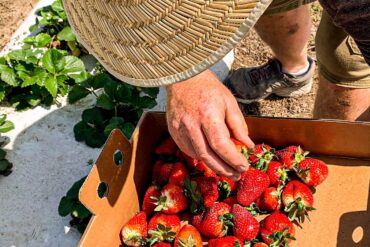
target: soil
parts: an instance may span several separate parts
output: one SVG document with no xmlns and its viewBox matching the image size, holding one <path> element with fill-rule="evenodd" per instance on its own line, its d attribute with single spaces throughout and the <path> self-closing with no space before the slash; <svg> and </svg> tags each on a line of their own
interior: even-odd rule
<svg viewBox="0 0 370 247">
<path fill-rule="evenodd" d="M 266 99 L 259 102 L 247 105 L 240 105 L 245 114 L 252 115 L 300 118 L 311 118 L 313 106 L 317 89 L 317 71 L 314 77 L 314 86 L 311 92 L 307 95 L 296 98 L 283 98 L 275 96 L 271 96 Z M 1 0 L 0 5 L 0 51 L 10 39 L 12 34 L 22 22 L 32 9 L 37 0 L 28 0 L 26 4 L 24 0 Z M 238 46 L 235 51 L 236 57 L 233 67 L 236 68 L 243 66 L 256 66 L 265 63 L 272 54 L 268 46 L 264 45 L 262 41 L 253 30 Z M 312 19 L 314 23 L 308 48 L 309 54 L 311 57 L 315 58 L 314 36 L 321 16 L 321 9 L 318 3 L 311 4 Z"/>
</svg>

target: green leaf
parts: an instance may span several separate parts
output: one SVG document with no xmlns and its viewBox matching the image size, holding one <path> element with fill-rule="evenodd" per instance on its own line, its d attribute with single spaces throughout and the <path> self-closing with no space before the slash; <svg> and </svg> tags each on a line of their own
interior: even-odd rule
<svg viewBox="0 0 370 247">
<path fill-rule="evenodd" d="M 85 130 L 85 141 L 88 146 L 95 148 L 99 148 L 103 146 L 107 138 L 108 137 L 104 135 L 103 131 L 99 129 L 99 130 L 91 128 Z"/>
<path fill-rule="evenodd" d="M 5 93 L 5 89 L 3 85 L 0 85 L 0 102 L 2 102 L 4 100 L 6 92 Z"/>
<path fill-rule="evenodd" d="M 6 121 L 0 125 L 0 133 L 5 133 L 10 131 L 14 129 L 15 128 L 13 123 L 10 121 Z"/>
<path fill-rule="evenodd" d="M 27 103 L 33 107 L 34 107 L 40 104 L 41 103 L 41 99 L 36 95 L 28 95 L 26 98 Z"/>
<path fill-rule="evenodd" d="M 80 189 L 86 178 L 87 177 L 84 177 L 74 183 L 70 189 L 68 191 L 66 195 L 66 198 L 69 199 L 73 200 L 76 199 L 78 200 L 78 197 Z"/>
<path fill-rule="evenodd" d="M 150 97 L 155 98 L 156 98 L 159 92 L 159 88 L 157 87 L 153 87 L 155 88 L 141 88 L 143 92 L 150 96 Z"/>
<path fill-rule="evenodd" d="M 139 104 L 138 104 L 140 108 L 149 109 L 153 108 L 157 104 L 155 99 L 152 98 L 147 96 L 144 96 L 139 99 Z"/>
<path fill-rule="evenodd" d="M 38 48 L 44 47 L 52 42 L 52 39 L 50 35 L 45 33 L 41 33 L 37 35 L 36 34 L 34 41 L 35 39 L 35 41 L 34 45 Z"/>
<path fill-rule="evenodd" d="M 108 79 L 104 84 L 104 90 L 107 95 L 112 99 L 115 99 L 115 95 L 117 91 L 118 83 L 110 78 L 109 77 L 109 81 Z"/>
<path fill-rule="evenodd" d="M 113 117 L 110 121 L 108 125 L 106 126 L 104 130 L 104 134 L 107 136 L 109 136 L 109 135 L 113 129 L 117 129 L 115 128 L 122 129 L 124 126 L 124 119 L 120 117 Z"/>
<path fill-rule="evenodd" d="M 55 98 L 57 94 L 58 86 L 57 79 L 54 77 L 50 75 L 49 76 L 46 80 L 45 83 L 45 87 L 51 95 Z"/>
<path fill-rule="evenodd" d="M 98 74 L 93 77 L 91 82 L 90 83 L 94 90 L 98 89 L 103 88 L 106 82 L 111 80 L 111 78 L 108 74 L 104 73 L 100 73 L 102 74 Z"/>
<path fill-rule="evenodd" d="M 66 61 L 62 53 L 56 49 L 48 49 L 46 53 L 44 55 L 42 59 L 43 68 L 44 66 L 50 73 L 55 74 L 63 70 L 63 69 L 66 65 Z"/>
<path fill-rule="evenodd" d="M 130 139 L 128 138 L 131 138 L 133 131 L 134 133 L 135 127 L 132 123 L 125 123 L 122 129 L 122 131 L 126 137 L 126 138 Z"/>
<path fill-rule="evenodd" d="M 73 204 L 74 206 L 74 201 L 70 199 L 65 196 L 61 198 L 61 200 L 58 207 L 58 212 L 60 216 L 64 217 L 68 215 L 72 212 Z"/>
<path fill-rule="evenodd" d="M 8 159 L 2 159 L 4 160 L 0 160 L 0 170 L 1 174 L 5 175 L 8 175 L 10 171 L 9 170 L 13 167 L 12 163 L 7 160 Z M 8 170 L 8 172 L 6 171 Z M 4 173 L 5 171 L 5 174 Z"/>
<path fill-rule="evenodd" d="M 79 121 L 74 127 L 74 129 L 73 129 L 76 141 L 78 141 L 80 142 L 85 140 L 85 131 L 88 127 L 89 128 L 91 127 L 84 122 L 85 121 Z"/>
<path fill-rule="evenodd" d="M 57 38 L 62 41 L 75 41 L 76 39 L 76 37 L 72 30 L 70 26 L 66 26 L 68 27 L 64 27 L 63 30 L 58 33 Z"/>
<path fill-rule="evenodd" d="M 104 121 L 104 117 L 102 112 L 103 111 L 96 107 L 88 109 L 87 109 L 83 111 L 82 116 L 82 120 L 86 123 L 95 126 L 102 126 Z"/>
<path fill-rule="evenodd" d="M 57 0 L 53 2 L 51 6 L 52 10 L 57 11 L 55 12 L 60 12 L 64 11 L 62 0 Z"/>
<path fill-rule="evenodd" d="M 81 80 L 81 73 L 85 72 L 85 67 L 83 62 L 79 58 L 72 56 L 66 56 L 64 59 L 64 69 L 60 72 L 63 74 L 75 79 L 77 78 Z"/>
<path fill-rule="evenodd" d="M 72 210 L 72 215 L 75 217 L 82 219 L 89 217 L 91 215 L 90 211 L 87 210 L 86 207 L 85 207 L 80 203 L 78 203 L 74 208 L 73 212 Z"/>
<path fill-rule="evenodd" d="M 68 102 L 71 104 L 73 104 L 79 100 L 85 97 L 91 92 L 84 87 L 79 85 L 75 85 L 70 91 L 68 95 Z"/>
<path fill-rule="evenodd" d="M 96 105 L 97 106 L 107 110 L 111 110 L 114 109 L 115 105 L 113 101 L 109 98 L 109 96 L 104 93 L 102 94 L 97 98 Z"/>
<path fill-rule="evenodd" d="M 0 68 L 1 80 L 10 85 L 15 87 L 18 86 L 18 83 L 16 75 L 13 69 L 8 67 L 5 65 L 0 65 Z"/>
<path fill-rule="evenodd" d="M 129 102 L 131 98 L 131 89 L 125 84 L 120 84 L 119 86 L 118 84 L 117 95 L 118 100 L 122 101 L 123 102 Z"/>
<path fill-rule="evenodd" d="M 6 152 L 2 149 L 0 149 L 0 160 L 5 159 L 6 155 Z"/>
<path fill-rule="evenodd" d="M 0 117 L 0 126 L 4 123 L 7 117 L 7 115 L 5 114 L 1 114 Z"/>
</svg>

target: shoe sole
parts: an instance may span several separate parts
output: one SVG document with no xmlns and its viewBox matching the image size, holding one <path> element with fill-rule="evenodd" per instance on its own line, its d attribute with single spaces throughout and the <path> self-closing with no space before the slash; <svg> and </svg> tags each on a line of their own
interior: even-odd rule
<svg viewBox="0 0 370 247">
<path fill-rule="evenodd" d="M 262 97 L 254 99 L 244 99 L 238 98 L 236 97 L 237 102 L 244 104 L 248 104 L 261 101 L 262 100 L 266 98 L 272 94 L 279 95 L 277 96 L 288 98 L 295 98 L 300 96 L 305 95 L 311 92 L 313 84 L 313 82 L 312 77 L 309 82 L 299 88 L 292 90 L 292 88 L 284 88 L 277 90 L 275 89 L 273 93 L 271 93 L 267 94 Z"/>
</svg>

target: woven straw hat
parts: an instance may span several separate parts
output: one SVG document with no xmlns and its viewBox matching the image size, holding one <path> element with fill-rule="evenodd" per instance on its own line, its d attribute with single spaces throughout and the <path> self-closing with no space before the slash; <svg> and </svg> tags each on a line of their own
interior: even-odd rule
<svg viewBox="0 0 370 247">
<path fill-rule="evenodd" d="M 190 78 L 209 68 L 225 56 L 245 35 L 252 28 L 272 0 L 115 0 L 64 0 L 64 5 L 71 25 L 80 41 L 99 61 L 107 70 L 122 81 L 135 85 L 145 87 L 167 85 Z"/>
</svg>

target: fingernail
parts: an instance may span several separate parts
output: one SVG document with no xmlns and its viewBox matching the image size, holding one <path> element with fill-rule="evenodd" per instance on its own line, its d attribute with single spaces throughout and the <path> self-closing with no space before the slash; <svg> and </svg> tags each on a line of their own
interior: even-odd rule
<svg viewBox="0 0 370 247">
<path fill-rule="evenodd" d="M 246 171 L 247 169 L 247 168 L 243 166 L 239 166 L 238 169 L 239 172 L 242 173 Z"/>
<path fill-rule="evenodd" d="M 240 176 L 233 176 L 231 179 L 235 181 L 238 181 L 240 178 Z"/>
</svg>

